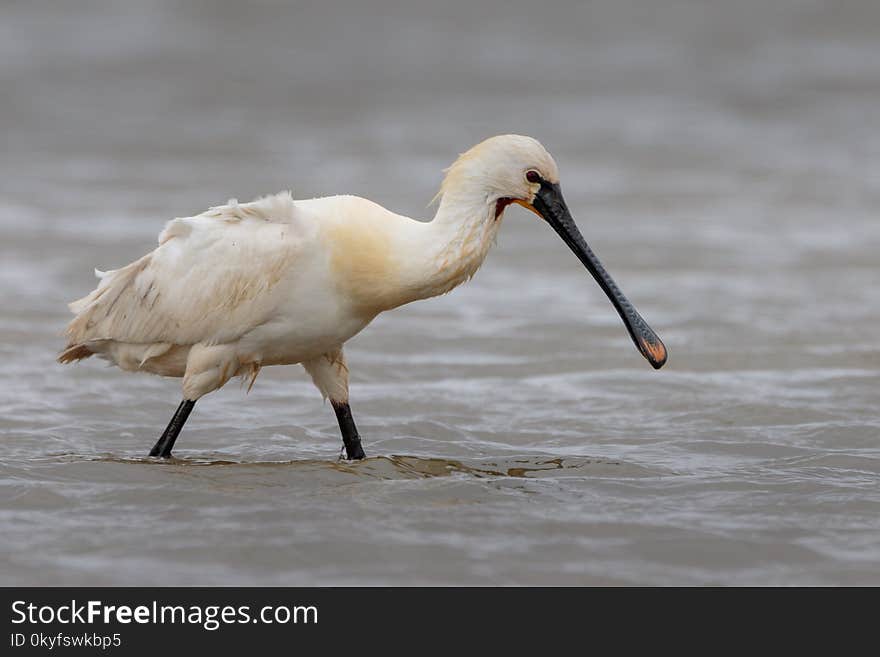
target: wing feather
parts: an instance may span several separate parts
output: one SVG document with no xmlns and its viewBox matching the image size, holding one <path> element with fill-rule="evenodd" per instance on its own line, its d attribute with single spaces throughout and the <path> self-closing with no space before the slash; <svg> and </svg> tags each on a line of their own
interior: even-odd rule
<svg viewBox="0 0 880 657">
<path fill-rule="evenodd" d="M 76 315 L 65 332 L 71 345 L 106 340 L 130 343 L 194 344 L 198 343 L 219 344 L 235 340 L 270 318 L 280 295 L 278 283 L 286 276 L 293 275 L 297 260 L 307 240 L 288 191 L 247 204 L 234 203 L 213 208 L 199 216 L 172 220 L 159 236 L 159 245 L 155 250 L 123 268 L 98 274 L 101 280 L 94 292 L 69 305 Z"/>
</svg>

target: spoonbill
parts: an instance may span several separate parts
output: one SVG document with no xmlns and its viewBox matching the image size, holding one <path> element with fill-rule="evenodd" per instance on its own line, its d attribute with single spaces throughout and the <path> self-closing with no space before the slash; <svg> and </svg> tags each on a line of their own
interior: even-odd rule
<svg viewBox="0 0 880 657">
<path fill-rule="evenodd" d="M 124 370 L 182 378 L 183 399 L 149 456 L 170 457 L 177 438 L 197 400 L 224 385 L 232 376 L 240 376 L 252 386 L 262 366 L 301 363 L 335 411 L 348 460 L 365 456 L 349 404 L 349 372 L 342 347 L 381 312 L 447 292 L 471 278 L 482 263 L 500 227 L 504 209 L 519 204 L 544 219 L 576 255 L 611 300 L 640 353 L 658 370 L 667 361 L 666 347 L 629 302 L 582 237 L 563 198 L 555 161 L 539 142 L 526 136 L 506 135 L 489 138 L 464 153 L 447 170 L 438 196 L 440 201 L 434 220 L 423 222 L 398 215 L 367 199 L 346 195 L 295 201 L 287 191 L 248 203 L 229 202 L 198 215 L 170 220 L 158 237 L 158 248 L 120 269 L 96 273 L 100 281 L 95 291 L 68 305 L 75 316 L 66 329 L 68 344 L 57 359 L 64 364 L 97 354 Z"/>
</svg>

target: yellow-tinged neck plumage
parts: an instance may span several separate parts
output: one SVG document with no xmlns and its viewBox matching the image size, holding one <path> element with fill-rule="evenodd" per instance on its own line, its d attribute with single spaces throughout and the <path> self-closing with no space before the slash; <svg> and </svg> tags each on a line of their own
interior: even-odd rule
<svg viewBox="0 0 880 657">
<path fill-rule="evenodd" d="M 434 245 L 432 262 L 425 272 L 426 297 L 445 293 L 470 279 L 482 264 L 496 237 L 502 216 L 495 216 L 495 201 L 488 199 L 482 191 L 474 190 L 469 194 L 464 190 L 456 189 L 454 193 L 445 192 L 434 219 L 427 224 L 429 239 Z"/>
<path fill-rule="evenodd" d="M 345 222 L 332 229 L 337 233 L 334 259 L 344 291 L 361 313 L 370 315 L 414 301 L 446 293 L 472 277 L 482 264 L 497 234 L 505 201 L 530 201 L 535 191 L 524 174 L 533 167 L 542 170 L 545 180 L 557 180 L 556 165 L 540 144 L 531 138 L 514 135 L 504 135 L 485 140 L 460 156 L 447 171 L 439 193 L 440 203 L 434 219 L 429 222 L 421 222 L 397 215 L 362 199 L 358 199 L 363 205 L 345 212 Z"/>
<path fill-rule="evenodd" d="M 338 286 L 360 314 L 371 317 L 381 312 L 410 302 L 443 294 L 471 278 L 482 263 L 496 235 L 500 218 L 494 217 L 494 205 L 479 197 L 468 198 L 460 196 L 444 197 L 433 220 L 429 222 L 418 221 L 392 213 L 365 199 L 351 197 L 341 200 L 337 213 L 338 221 L 324 222 L 323 231 L 331 253 L 331 267 Z"/>
</svg>

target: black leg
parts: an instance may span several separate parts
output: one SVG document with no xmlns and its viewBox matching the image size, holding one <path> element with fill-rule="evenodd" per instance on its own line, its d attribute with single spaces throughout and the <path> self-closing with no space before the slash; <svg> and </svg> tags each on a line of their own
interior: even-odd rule
<svg viewBox="0 0 880 657">
<path fill-rule="evenodd" d="M 159 456 L 163 458 L 169 458 L 176 440 L 188 417 L 196 401 L 183 400 L 160 438 L 150 452 L 149 456 Z"/>
<path fill-rule="evenodd" d="M 362 447 L 359 435 L 352 416 L 349 404 L 346 402 L 335 402 L 331 400 L 341 431 L 347 458 L 351 460 L 359 460 L 365 458 L 365 454 Z"/>
</svg>

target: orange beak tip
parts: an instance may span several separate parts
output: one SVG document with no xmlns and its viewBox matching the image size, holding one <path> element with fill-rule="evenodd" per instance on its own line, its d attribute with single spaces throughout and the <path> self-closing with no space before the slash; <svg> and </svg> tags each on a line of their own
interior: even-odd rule
<svg viewBox="0 0 880 657">
<path fill-rule="evenodd" d="M 658 340 L 654 344 L 643 339 L 640 342 L 641 349 L 643 354 L 650 363 L 656 369 L 660 369 L 667 362 L 667 351 L 663 343 Z"/>
</svg>

